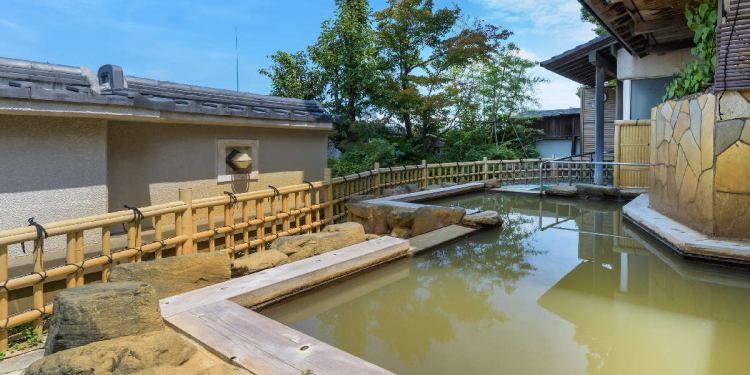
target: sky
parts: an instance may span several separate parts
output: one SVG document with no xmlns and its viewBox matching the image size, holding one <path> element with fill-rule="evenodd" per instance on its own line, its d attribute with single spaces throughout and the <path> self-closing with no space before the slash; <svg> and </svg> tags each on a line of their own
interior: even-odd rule
<svg viewBox="0 0 750 375">
<path fill-rule="evenodd" d="M 235 57 L 239 56 L 239 87 L 241 91 L 269 94 L 271 81 L 258 73 L 258 69 L 269 66 L 268 56 L 278 50 L 295 51 L 303 49 L 318 37 L 321 22 L 333 14 L 334 0 L 222 0 L 208 1 L 108 0 L 1 0 L 0 5 L 0 57 L 14 58 L 76 66 L 84 66 L 94 70 L 105 64 L 120 65 L 127 75 L 235 90 Z M 580 22 L 579 3 L 575 0 L 434 0 L 437 6 L 459 5 L 465 16 L 478 18 L 514 31 L 512 40 L 521 47 L 523 56 L 542 61 L 595 37 L 590 25 Z M 534 72 L 550 81 L 538 87 L 539 109 L 555 109 L 581 106 L 575 93 L 578 84 L 537 67 Z M 371 0 L 372 9 L 378 10 L 385 6 L 385 0 Z M 235 27 L 239 38 L 239 47 L 235 51 Z"/>
</svg>

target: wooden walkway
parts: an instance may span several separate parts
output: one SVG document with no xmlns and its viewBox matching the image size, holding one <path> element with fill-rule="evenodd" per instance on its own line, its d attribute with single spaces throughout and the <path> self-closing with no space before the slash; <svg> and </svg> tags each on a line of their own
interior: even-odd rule
<svg viewBox="0 0 750 375">
<path fill-rule="evenodd" d="M 320 284 L 408 255 L 409 241 L 388 237 L 376 239 L 204 288 L 160 300 L 162 315 L 169 324 L 207 347 L 213 352 L 231 362 L 259 374 L 301 374 L 309 372 L 316 374 L 391 374 L 390 372 L 257 313 L 249 309 L 311 288 Z"/>
</svg>

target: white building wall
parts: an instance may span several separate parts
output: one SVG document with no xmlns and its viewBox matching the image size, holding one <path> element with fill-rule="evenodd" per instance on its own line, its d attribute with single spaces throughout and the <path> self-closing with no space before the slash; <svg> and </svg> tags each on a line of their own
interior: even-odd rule
<svg viewBox="0 0 750 375">
<path fill-rule="evenodd" d="M 617 54 L 617 79 L 621 81 L 654 78 L 660 78 L 672 76 L 677 73 L 695 59 L 691 54 L 689 48 L 667 52 L 662 54 L 651 54 L 642 58 L 632 55 L 623 48 L 620 48 Z"/>
<path fill-rule="evenodd" d="M 34 116 L 10 116 L 0 115 L 0 230 L 25 226 L 27 218 L 34 217 L 40 224 L 107 212 L 108 194 L 106 184 L 106 142 L 107 122 L 100 120 L 38 117 Z M 65 238 L 51 238 L 45 244 L 46 252 L 65 251 Z M 99 243 L 99 233 L 86 233 L 85 242 L 89 244 Z M 12 246 L 8 251 L 14 255 L 21 254 L 20 246 Z M 33 246 L 28 244 L 28 254 Z"/>
<path fill-rule="evenodd" d="M 543 140 L 537 141 L 536 146 L 537 150 L 542 158 L 549 158 L 553 157 L 557 158 L 566 157 L 571 155 L 572 140 L 568 139 L 553 139 L 551 140 Z"/>
</svg>

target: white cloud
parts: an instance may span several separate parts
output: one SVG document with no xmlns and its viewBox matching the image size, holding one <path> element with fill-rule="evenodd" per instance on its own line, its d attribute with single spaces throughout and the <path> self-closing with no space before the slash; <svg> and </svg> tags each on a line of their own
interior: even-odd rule
<svg viewBox="0 0 750 375">
<path fill-rule="evenodd" d="M 541 109 L 545 110 L 552 109 L 579 108 L 581 104 L 580 99 L 576 94 L 580 85 L 577 83 L 562 77 L 557 77 L 537 86 L 537 94 L 541 105 Z"/>
<path fill-rule="evenodd" d="M 518 51 L 517 55 L 522 58 L 533 61 L 537 62 L 541 60 L 537 54 L 528 50 L 522 48 Z"/>
</svg>

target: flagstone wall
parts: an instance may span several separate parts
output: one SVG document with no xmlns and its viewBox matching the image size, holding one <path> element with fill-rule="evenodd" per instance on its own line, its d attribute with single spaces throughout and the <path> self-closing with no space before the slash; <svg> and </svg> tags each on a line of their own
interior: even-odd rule
<svg viewBox="0 0 750 375">
<path fill-rule="evenodd" d="M 651 161 L 655 166 L 651 169 L 650 188 L 650 203 L 651 207 L 699 231 L 716 236 L 741 238 L 750 236 L 750 92 L 727 91 L 722 95 L 707 94 L 663 103 L 652 110 Z"/>
</svg>

